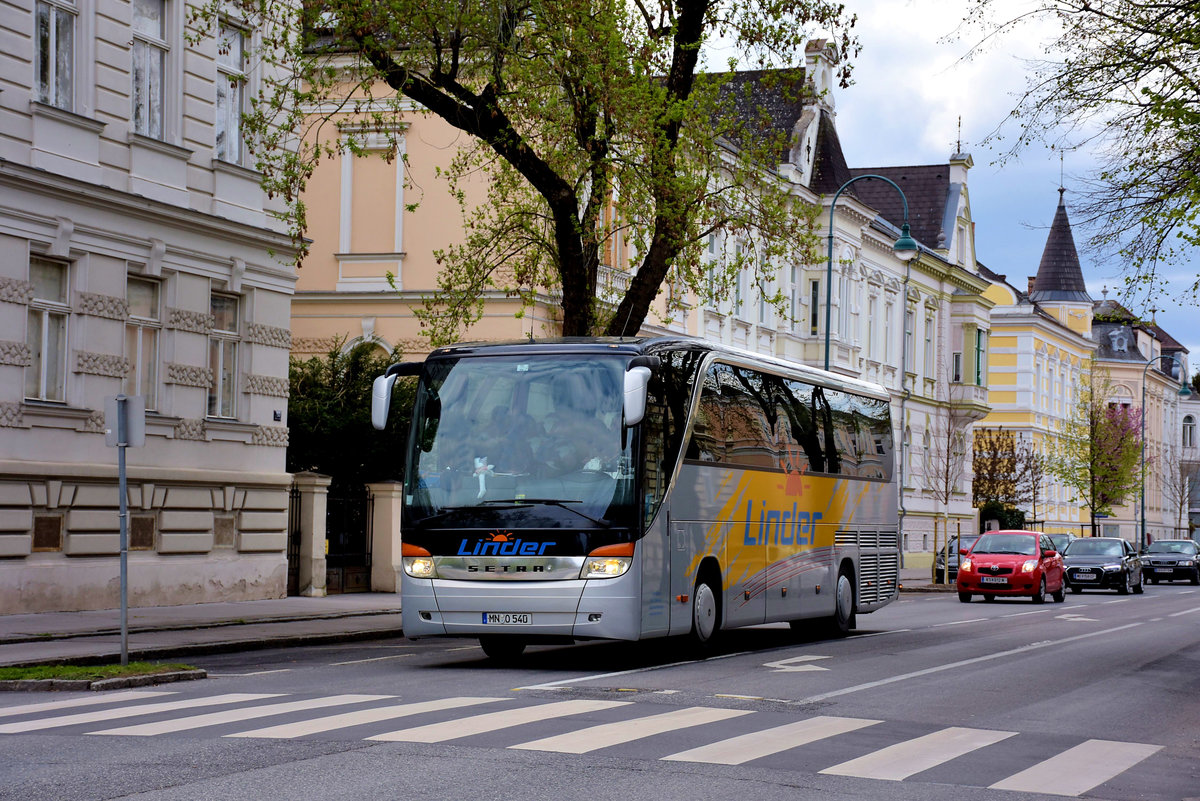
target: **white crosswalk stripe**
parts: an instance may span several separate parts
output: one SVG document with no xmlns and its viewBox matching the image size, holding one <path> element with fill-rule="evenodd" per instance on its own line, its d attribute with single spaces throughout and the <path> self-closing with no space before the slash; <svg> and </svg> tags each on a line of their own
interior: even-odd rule
<svg viewBox="0 0 1200 801">
<path fill-rule="evenodd" d="M 233 738 L 265 738 L 288 739 L 430 712 L 439 711 L 501 701 L 507 699 L 491 697 L 455 697 L 363 710 L 224 735 Z"/>
<path fill-rule="evenodd" d="M 110 693 L 97 693 L 87 697 L 81 697 L 0 709 L 0 717 L 4 717 L 38 713 L 78 707 L 145 699 L 177 694 L 171 691 L 138 691 L 114 692 Z"/>
<path fill-rule="evenodd" d="M 882 721 L 874 720 L 820 716 L 760 731 L 754 732 L 663 757 L 664 760 L 698 762 L 729 765 L 736 765 L 838 735 L 877 724 Z"/>
<path fill-rule="evenodd" d="M 719 721 L 750 714 L 750 710 L 737 710 L 701 707 L 692 707 L 655 715 L 589 727 L 565 734 L 531 741 L 508 747 L 515 749 L 581 754 L 663 733 Z"/>
<path fill-rule="evenodd" d="M 892 780 L 898 781 L 984 747 L 1016 735 L 1016 732 L 995 731 L 956 727 L 951 727 L 927 735 L 896 744 L 863 756 L 819 771 L 825 774 Z"/>
<path fill-rule="evenodd" d="M 479 715 L 456 720 L 386 733 L 367 738 L 369 740 L 431 743 L 440 742 L 493 731 L 552 718 L 561 717 L 628 705 L 632 702 L 577 700 L 571 700 Z"/>
<path fill-rule="evenodd" d="M 1069 796 L 1078 796 L 1106 782 L 1160 750 L 1162 746 L 1134 743 L 1129 743 L 1092 739 L 992 785 L 990 789 L 1010 790 Z"/>
<path fill-rule="evenodd" d="M 279 697 L 279 694 L 233 693 L 215 696 L 139 705 L 26 721 L 0 725 L 0 733 L 17 733 L 105 721 L 178 710 L 237 703 Z"/>
<path fill-rule="evenodd" d="M 347 694 L 228 710 L 156 722 L 88 732 L 94 735 L 110 735 L 149 736 L 182 731 L 222 724 L 307 710 L 389 699 L 393 696 Z"/>
</svg>

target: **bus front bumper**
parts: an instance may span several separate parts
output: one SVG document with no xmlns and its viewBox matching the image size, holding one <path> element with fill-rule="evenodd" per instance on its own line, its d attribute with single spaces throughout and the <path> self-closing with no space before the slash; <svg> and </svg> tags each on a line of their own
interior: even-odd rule
<svg viewBox="0 0 1200 801">
<path fill-rule="evenodd" d="M 641 613 L 636 584 L 623 578 L 607 579 L 516 582 L 443 580 L 422 580 L 404 576 L 402 591 L 402 622 L 405 635 L 410 638 L 441 636 L 460 637 L 478 637 L 482 635 L 514 635 L 532 639 L 549 638 L 635 640 L 640 636 Z"/>
</svg>

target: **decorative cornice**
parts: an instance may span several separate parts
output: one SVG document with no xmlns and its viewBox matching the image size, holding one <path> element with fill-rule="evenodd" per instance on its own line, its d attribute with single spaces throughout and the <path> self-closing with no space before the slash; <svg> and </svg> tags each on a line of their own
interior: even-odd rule
<svg viewBox="0 0 1200 801">
<path fill-rule="evenodd" d="M 10 341 L 0 341 L 0 365 L 8 365 L 25 367 L 32 365 L 31 350 L 25 342 Z"/>
<path fill-rule="evenodd" d="M 258 426 L 255 430 L 250 442 L 251 445 L 257 445 L 275 447 L 288 447 L 289 431 L 288 427 L 278 426 Z"/>
<path fill-rule="evenodd" d="M 244 383 L 245 391 L 251 394 L 261 395 L 285 398 L 289 397 L 289 387 L 288 380 L 280 377 L 251 374 L 244 374 Z"/>
<path fill-rule="evenodd" d="M 207 389 L 213 387 L 213 373 L 209 368 L 170 362 L 166 364 L 167 369 L 165 382 L 178 385 L 198 387 Z"/>
<path fill-rule="evenodd" d="M 0 301 L 26 305 L 30 303 L 34 295 L 34 288 L 31 282 L 5 277 L 0 277 Z"/>
<path fill-rule="evenodd" d="M 128 303 L 124 298 L 94 293 L 81 292 L 77 294 L 78 302 L 77 310 L 78 314 L 116 320 L 125 321 L 129 318 Z"/>
<path fill-rule="evenodd" d="M 184 418 L 179 420 L 178 424 L 174 427 L 174 437 L 178 440 L 207 441 L 206 423 L 204 419 L 194 419 Z"/>
<path fill-rule="evenodd" d="M 123 378 L 129 373 L 131 365 L 128 359 L 122 356 L 82 351 L 75 351 L 76 363 L 74 372 L 78 373 L 119 378 Z"/>
<path fill-rule="evenodd" d="M 335 337 L 324 337 L 318 338 L 300 337 L 298 338 L 293 338 L 291 349 L 293 353 L 306 354 L 326 354 L 337 347 L 338 339 Z"/>
<path fill-rule="evenodd" d="M 207 335 L 212 332 L 215 321 L 211 314 L 168 307 L 165 328 Z"/>
<path fill-rule="evenodd" d="M 22 407 L 21 403 L 5 402 L 0 402 L 0 427 L 15 428 L 22 428 L 26 427 L 23 420 Z"/>
<path fill-rule="evenodd" d="M 251 322 L 247 327 L 247 340 L 253 344 L 286 349 L 290 349 L 292 345 L 291 333 L 289 329 Z"/>
</svg>

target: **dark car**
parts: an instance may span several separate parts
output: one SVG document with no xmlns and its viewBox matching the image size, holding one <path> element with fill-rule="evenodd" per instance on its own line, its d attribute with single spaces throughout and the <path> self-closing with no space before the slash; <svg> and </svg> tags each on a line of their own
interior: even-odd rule
<svg viewBox="0 0 1200 801">
<path fill-rule="evenodd" d="M 946 548 L 939 547 L 935 560 L 936 572 L 939 577 L 945 576 L 946 582 L 954 582 L 958 571 L 959 561 L 959 554 L 958 545 L 960 540 L 959 536 L 955 535 L 950 537 Z M 961 536 L 962 548 L 968 551 L 976 536 Z M 947 560 L 949 565 L 949 572 L 946 574 Z"/>
<path fill-rule="evenodd" d="M 1064 561 L 1067 584 L 1073 593 L 1078 593 L 1085 589 L 1115 589 L 1119 594 L 1142 593 L 1142 561 L 1130 543 L 1120 538 L 1108 537 L 1088 537 L 1074 540 L 1069 546 L 1064 556 Z"/>
<path fill-rule="evenodd" d="M 1147 578 L 1156 585 L 1159 581 L 1189 580 L 1193 585 L 1200 585 L 1200 548 L 1195 541 L 1187 539 L 1177 540 L 1158 540 L 1149 545 L 1142 556 L 1143 568 Z"/>
<path fill-rule="evenodd" d="M 1070 543 L 1078 538 L 1074 535 L 1069 533 L 1052 533 L 1047 535 L 1055 545 L 1055 549 L 1061 554 L 1065 552 Z"/>
<path fill-rule="evenodd" d="M 1022 596 L 1031 598 L 1034 603 L 1044 603 L 1046 594 L 1051 593 L 1056 603 L 1064 600 L 1063 560 L 1044 533 L 1020 530 L 1004 530 L 984 533 L 969 548 L 965 548 L 956 584 L 960 601 L 970 603 L 973 594 L 981 594 L 985 601 L 994 601 L 997 596 Z"/>
</svg>

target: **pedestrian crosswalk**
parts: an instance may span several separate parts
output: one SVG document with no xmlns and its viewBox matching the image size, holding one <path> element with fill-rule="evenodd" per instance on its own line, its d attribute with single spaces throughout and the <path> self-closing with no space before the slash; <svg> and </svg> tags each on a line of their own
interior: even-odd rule
<svg viewBox="0 0 1200 801">
<path fill-rule="evenodd" d="M 291 739 L 322 736 L 378 742 L 448 743 L 567 754 L 606 753 L 634 758 L 738 766 L 761 760 L 809 771 L 813 759 L 825 761 L 816 771 L 827 775 L 902 782 L 973 755 L 988 754 L 991 764 L 1005 766 L 1006 778 L 982 777 L 974 787 L 1079 797 L 1140 765 L 1161 750 L 1161 745 L 1089 739 L 1050 751 L 1035 750 L 1041 760 L 1029 765 L 1030 747 L 1003 750 L 1023 737 L 1020 732 L 953 726 L 929 726 L 913 737 L 912 724 L 892 729 L 882 720 L 818 715 L 779 724 L 784 713 L 710 706 L 669 707 L 662 704 L 606 699 L 547 700 L 522 697 L 464 696 L 411 701 L 388 695 L 343 694 L 304 696 L 275 693 L 226 693 L 200 697 L 167 691 L 130 691 L 0 708 L 0 734 L 63 734 L 149 737 L 183 735 L 251 739 Z M 956 783 L 972 786 L 969 774 L 957 775 Z M 246 728 L 246 722 L 261 720 L 268 725 Z M 412 725 L 396 728 L 396 721 L 411 719 Z"/>
</svg>

